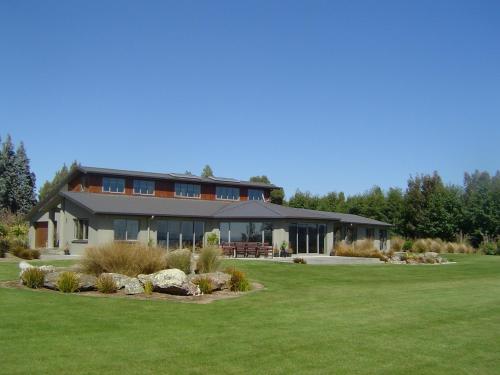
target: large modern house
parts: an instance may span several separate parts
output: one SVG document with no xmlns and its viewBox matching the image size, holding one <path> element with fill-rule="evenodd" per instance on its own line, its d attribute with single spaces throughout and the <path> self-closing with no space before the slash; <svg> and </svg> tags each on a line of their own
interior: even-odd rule
<svg viewBox="0 0 500 375">
<path fill-rule="evenodd" d="M 89 167 L 77 167 L 67 177 L 49 197 L 37 205 L 29 215 L 30 221 L 29 239 L 31 248 L 50 248 L 69 249 L 72 254 L 81 254 L 86 247 L 114 241 L 135 241 L 162 246 L 170 250 L 180 248 L 198 248 L 206 245 L 208 234 L 215 233 L 219 242 L 263 242 L 279 248 L 284 241 L 296 254 L 330 254 L 337 241 L 350 242 L 365 238 L 373 238 L 376 246 L 383 250 L 388 246 L 387 229 L 390 224 L 355 215 L 295 208 L 270 203 L 270 192 L 278 187 L 274 185 L 226 178 L 210 177 L 206 178 L 186 174 L 168 173 L 164 174 Z"/>
</svg>

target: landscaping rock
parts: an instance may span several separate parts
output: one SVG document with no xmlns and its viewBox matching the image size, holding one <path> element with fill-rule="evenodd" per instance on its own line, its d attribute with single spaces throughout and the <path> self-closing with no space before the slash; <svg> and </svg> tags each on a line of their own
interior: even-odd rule
<svg viewBox="0 0 500 375">
<path fill-rule="evenodd" d="M 96 277 L 92 275 L 77 273 L 77 277 L 79 278 L 79 284 L 78 291 L 89 291 L 96 290 L 95 283 L 96 285 Z M 50 289 L 54 290 L 58 290 L 57 283 L 58 279 L 62 272 L 55 271 L 46 274 L 44 280 L 44 287 Z"/>
<path fill-rule="evenodd" d="M 118 290 L 123 288 L 126 294 L 139 294 L 144 292 L 144 289 L 139 279 L 120 274 L 116 273 L 105 273 L 105 275 L 111 276 L 115 282 Z"/>
<path fill-rule="evenodd" d="M 144 289 L 143 286 L 140 281 L 136 278 L 130 278 L 130 280 L 129 281 L 125 283 L 124 288 L 125 293 L 129 295 L 139 294 L 144 293 Z"/>
<path fill-rule="evenodd" d="M 48 273 L 56 272 L 56 267 L 52 265 L 43 265 L 39 267 L 40 270 L 47 274 Z"/>
<path fill-rule="evenodd" d="M 24 261 L 21 261 L 19 264 L 20 274 L 19 272 L 19 277 L 21 277 L 21 276 L 25 270 L 29 269 L 34 267 L 30 264 Z"/>
<path fill-rule="evenodd" d="M 57 287 L 57 281 L 61 272 L 53 272 L 46 274 L 44 280 L 44 287 L 50 289 L 55 290 L 59 289 Z"/>
<path fill-rule="evenodd" d="M 427 252 L 424 254 L 426 258 L 436 258 L 440 255 L 438 253 L 434 252 Z"/>
<path fill-rule="evenodd" d="M 77 275 L 79 279 L 79 291 L 87 291 L 96 290 L 96 283 L 97 279 L 95 276 L 86 274 L 78 273 L 77 274 Z"/>
<path fill-rule="evenodd" d="M 201 294 L 199 287 L 188 280 L 187 275 L 182 271 L 178 269 L 169 269 L 165 270 L 162 270 L 152 274 L 146 275 L 142 274 L 137 277 L 143 285 L 148 281 L 152 283 L 155 291 L 169 294 L 182 295 L 197 295 Z"/>
<path fill-rule="evenodd" d="M 211 280 L 213 286 L 212 291 L 227 289 L 228 287 L 228 283 L 231 277 L 229 274 L 221 272 L 216 272 L 212 273 L 206 273 L 188 276 L 189 280 L 195 283 L 195 280 L 203 278 L 207 278 Z"/>
</svg>

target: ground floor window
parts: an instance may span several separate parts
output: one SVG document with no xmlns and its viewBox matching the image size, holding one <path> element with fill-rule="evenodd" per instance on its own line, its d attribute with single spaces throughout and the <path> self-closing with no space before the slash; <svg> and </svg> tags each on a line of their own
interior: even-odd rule
<svg viewBox="0 0 500 375">
<path fill-rule="evenodd" d="M 74 239 L 79 240 L 88 240 L 88 228 L 89 224 L 88 223 L 88 219 L 74 219 Z"/>
<path fill-rule="evenodd" d="M 289 226 L 289 241 L 290 247 L 294 253 L 314 253 L 325 254 L 326 229 L 327 231 L 326 224 L 308 223 L 291 223 Z"/>
<path fill-rule="evenodd" d="M 139 228 L 139 221 L 137 220 L 121 219 L 117 219 L 113 221 L 114 235 L 114 240 L 121 241 L 136 241 L 138 236 Z"/>
<path fill-rule="evenodd" d="M 219 227 L 220 231 L 220 239 L 221 243 L 228 242 L 257 242 L 271 244 L 273 243 L 272 236 L 273 227 L 272 223 L 260 222 L 221 222 Z"/>
<path fill-rule="evenodd" d="M 167 220 L 157 220 L 157 241 L 158 245 L 166 248 L 169 250 L 184 248 L 194 249 L 203 247 L 204 227 L 204 223 L 199 221 L 189 221 Z"/>
<path fill-rule="evenodd" d="M 371 228 L 367 228 L 366 231 L 366 238 L 372 240 L 375 238 L 375 229 Z"/>
<path fill-rule="evenodd" d="M 348 244 L 350 244 L 356 241 L 357 239 L 357 227 L 352 225 L 353 224 L 347 224 L 342 226 L 342 237 L 344 241 Z"/>
</svg>

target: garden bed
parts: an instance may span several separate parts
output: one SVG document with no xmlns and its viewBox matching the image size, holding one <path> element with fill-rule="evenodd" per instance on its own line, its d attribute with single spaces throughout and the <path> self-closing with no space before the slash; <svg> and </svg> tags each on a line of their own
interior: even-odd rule
<svg viewBox="0 0 500 375">
<path fill-rule="evenodd" d="M 252 289 L 246 292 L 235 292 L 228 290 L 215 291 L 211 294 L 205 294 L 194 296 L 184 296 L 153 292 L 150 296 L 144 293 L 132 295 L 129 295 L 122 289 L 110 294 L 106 294 L 96 291 L 84 291 L 73 293 L 73 295 L 94 297 L 115 298 L 138 300 L 155 300 L 172 301 L 188 303 L 203 304 L 207 304 L 217 300 L 236 298 L 264 289 L 263 285 L 258 282 L 251 283 Z M 4 288 L 29 290 L 42 293 L 57 294 L 63 294 L 59 291 L 45 288 L 31 289 L 24 285 L 18 280 L 8 281 L 0 282 L 0 287 Z"/>
</svg>

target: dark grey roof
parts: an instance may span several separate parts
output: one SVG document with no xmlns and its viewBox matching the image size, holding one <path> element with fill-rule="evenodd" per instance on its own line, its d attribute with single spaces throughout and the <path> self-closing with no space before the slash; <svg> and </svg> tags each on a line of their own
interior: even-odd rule
<svg viewBox="0 0 500 375">
<path fill-rule="evenodd" d="M 210 177 L 206 178 L 198 176 L 179 173 L 160 173 L 150 172 L 134 171 L 114 169 L 83 166 L 79 166 L 78 170 L 84 173 L 92 173 L 121 176 L 127 176 L 145 178 L 153 179 L 176 180 L 195 181 L 205 183 L 215 183 L 223 185 L 236 185 L 275 188 L 279 187 L 275 185 L 234 179 L 221 177 Z"/>
<path fill-rule="evenodd" d="M 192 217 L 220 219 L 287 219 L 337 221 L 351 223 L 384 226 L 391 226 L 389 224 L 355 215 L 287 207 L 256 200 L 239 202 L 215 201 L 192 199 L 164 198 L 146 197 L 115 194 L 102 194 L 83 192 L 60 192 L 62 196 L 95 214 L 120 214 L 124 215 Z"/>
<path fill-rule="evenodd" d="M 154 216 L 206 217 L 210 217 L 218 210 L 229 204 L 229 202 L 192 199 L 163 198 L 136 196 L 132 196 L 120 194 L 103 194 L 83 192 L 61 192 L 62 196 L 95 214 L 116 214 Z"/>
</svg>

